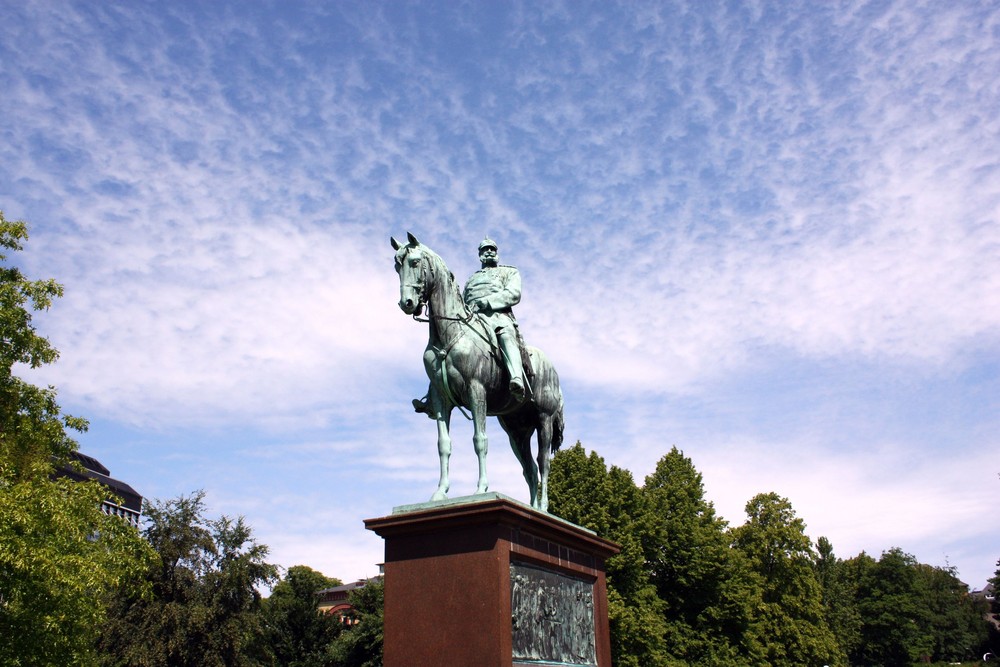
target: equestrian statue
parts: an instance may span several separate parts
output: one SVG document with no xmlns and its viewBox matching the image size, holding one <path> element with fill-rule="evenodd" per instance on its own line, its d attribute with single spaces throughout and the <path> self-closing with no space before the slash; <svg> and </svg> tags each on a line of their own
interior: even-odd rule
<svg viewBox="0 0 1000 667">
<path fill-rule="evenodd" d="M 453 408 L 470 411 L 474 429 L 473 443 L 480 467 L 476 494 L 487 493 L 486 457 L 488 448 L 486 417 L 495 415 L 508 437 L 529 488 L 531 507 L 547 512 L 548 500 L 548 478 L 551 455 L 562 444 L 564 423 L 562 397 L 558 375 L 543 351 L 523 343 L 511 308 L 520 301 L 521 283 L 517 268 L 498 264 L 498 246 L 487 237 L 478 247 L 482 267 L 468 281 L 461 293 L 453 275 L 439 256 L 409 233 L 406 244 L 390 239 L 395 252 L 395 267 L 400 279 L 400 309 L 417 319 L 426 312 L 430 337 L 422 359 L 431 384 L 426 398 L 413 401 L 415 410 L 425 413 L 437 423 L 440 480 L 431 500 L 446 499 L 449 488 L 449 461 L 451 452 L 450 421 Z M 537 457 L 532 458 L 531 435 L 537 434 Z"/>
</svg>

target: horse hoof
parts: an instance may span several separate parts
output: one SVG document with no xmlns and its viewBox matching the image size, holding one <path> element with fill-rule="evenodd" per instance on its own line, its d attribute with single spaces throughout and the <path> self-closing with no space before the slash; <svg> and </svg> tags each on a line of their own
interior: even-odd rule
<svg viewBox="0 0 1000 667">
<path fill-rule="evenodd" d="M 430 500 L 431 502 L 443 500 L 447 499 L 447 495 L 445 491 L 437 490 L 432 496 Z"/>
</svg>

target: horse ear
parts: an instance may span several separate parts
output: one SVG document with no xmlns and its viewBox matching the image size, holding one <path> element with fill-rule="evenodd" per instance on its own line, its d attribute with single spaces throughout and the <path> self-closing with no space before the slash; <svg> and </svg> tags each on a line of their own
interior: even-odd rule
<svg viewBox="0 0 1000 667">
<path fill-rule="evenodd" d="M 419 245 L 419 241 L 416 238 L 412 233 L 408 232 L 407 234 L 410 244 L 415 245 Z"/>
<path fill-rule="evenodd" d="M 391 245 L 393 249 L 398 251 L 401 246 L 401 245 L 394 237 L 390 237 L 390 239 Z"/>
</svg>

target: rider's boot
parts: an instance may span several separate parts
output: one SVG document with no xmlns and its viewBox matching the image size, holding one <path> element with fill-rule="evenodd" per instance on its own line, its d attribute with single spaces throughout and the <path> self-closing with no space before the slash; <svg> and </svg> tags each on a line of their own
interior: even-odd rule
<svg viewBox="0 0 1000 667">
<path fill-rule="evenodd" d="M 429 393 L 422 398 L 418 399 L 413 399 L 412 402 L 413 407 L 416 413 L 422 413 L 430 415 L 430 410 Z"/>
<path fill-rule="evenodd" d="M 524 400 L 525 394 L 522 360 L 516 334 L 498 332 L 498 340 L 510 378 L 509 390 L 513 398 L 518 401 Z"/>
</svg>

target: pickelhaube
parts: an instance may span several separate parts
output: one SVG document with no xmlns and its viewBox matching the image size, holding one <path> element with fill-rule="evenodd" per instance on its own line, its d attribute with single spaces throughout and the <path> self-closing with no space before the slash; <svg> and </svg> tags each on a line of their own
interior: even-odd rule
<svg viewBox="0 0 1000 667">
<path fill-rule="evenodd" d="M 480 254 L 483 250 L 483 249 L 487 247 L 491 247 L 495 250 L 498 250 L 497 244 L 492 240 L 487 237 L 485 237 L 483 241 L 479 245 L 478 250 Z"/>
</svg>

